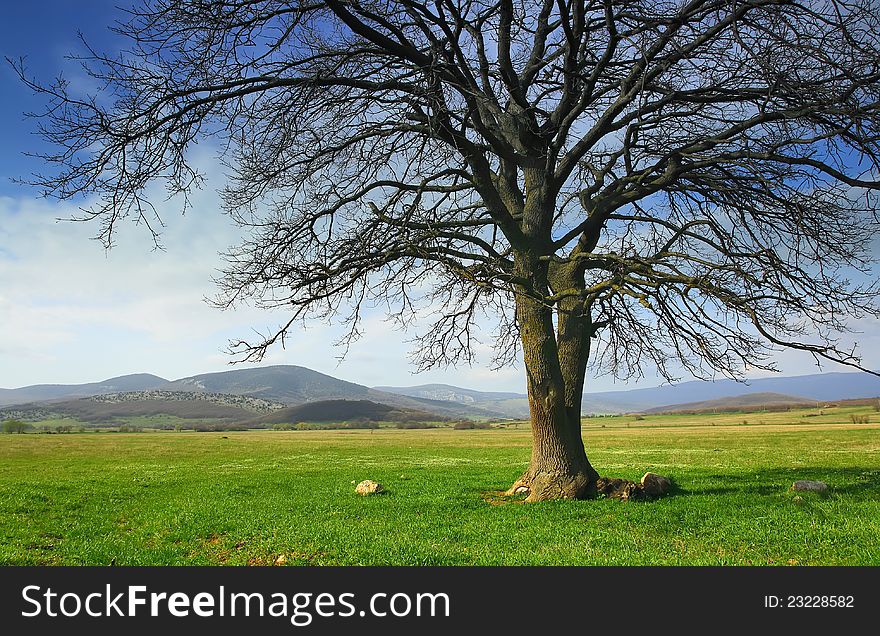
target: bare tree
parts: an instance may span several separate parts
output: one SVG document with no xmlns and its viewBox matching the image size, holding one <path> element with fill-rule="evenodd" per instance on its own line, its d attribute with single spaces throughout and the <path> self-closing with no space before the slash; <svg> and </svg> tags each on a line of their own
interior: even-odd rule
<svg viewBox="0 0 880 636">
<path fill-rule="evenodd" d="M 144 191 L 150 182 L 163 181 L 171 194 L 186 194 L 202 182 L 187 153 L 198 139 L 214 139 L 229 175 L 222 200 L 249 237 L 228 253 L 217 302 L 225 307 L 246 299 L 290 310 L 290 321 L 258 342 L 232 342 L 232 350 L 256 361 L 299 320 L 341 315 L 356 338 L 363 304 L 381 302 L 405 326 L 427 308 L 437 321 L 416 339 L 415 354 L 422 368 L 471 359 L 475 320 L 483 314 L 498 318 L 498 364 L 505 364 L 520 346 L 527 375 L 533 442 L 530 466 L 512 487 L 535 500 L 589 496 L 598 476 L 586 457 L 579 424 L 586 369 L 628 378 L 649 363 L 670 379 L 684 369 L 700 377 L 773 367 L 768 350 L 786 346 L 861 368 L 858 356 L 835 339 L 852 317 L 879 316 L 870 242 L 877 231 L 880 145 L 880 11 L 875 1 L 693 0 L 433 0 L 152 0 L 115 28 L 131 47 L 118 58 L 92 51 L 83 64 L 104 89 L 89 99 L 73 94 L 62 81 L 47 85 L 20 76 L 49 99 L 40 130 L 59 150 L 44 159 L 57 169 L 36 180 L 49 195 L 65 199 L 98 193 L 101 201 L 89 210 L 109 245 L 118 222 L 129 216 L 154 228 L 161 224 Z"/>
</svg>

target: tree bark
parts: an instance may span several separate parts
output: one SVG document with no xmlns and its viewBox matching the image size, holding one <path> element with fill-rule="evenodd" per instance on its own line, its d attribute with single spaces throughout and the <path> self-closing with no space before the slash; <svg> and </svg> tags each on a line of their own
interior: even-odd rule
<svg viewBox="0 0 880 636">
<path fill-rule="evenodd" d="M 580 400 L 586 363 L 583 339 L 588 330 L 580 322 L 580 317 L 568 316 L 560 323 L 562 339 L 558 344 L 552 318 L 552 309 L 534 297 L 547 295 L 547 266 L 534 262 L 524 264 L 522 271 L 531 273 L 532 293 L 517 294 L 516 309 L 526 371 L 533 441 L 529 467 L 507 492 L 511 494 L 529 492 L 526 501 L 587 498 L 594 493 L 598 475 L 587 459 L 580 431 Z"/>
<path fill-rule="evenodd" d="M 581 412 L 586 370 L 590 353 L 590 344 L 593 333 L 590 315 L 583 297 L 564 294 L 557 304 L 557 341 L 559 362 L 565 388 L 565 406 L 569 421 L 574 428 L 577 440 L 583 448 L 581 430 Z M 549 271 L 549 283 L 554 294 L 577 293 L 582 292 L 585 286 L 583 270 L 576 264 L 567 264 L 563 266 L 551 267 Z"/>
</svg>

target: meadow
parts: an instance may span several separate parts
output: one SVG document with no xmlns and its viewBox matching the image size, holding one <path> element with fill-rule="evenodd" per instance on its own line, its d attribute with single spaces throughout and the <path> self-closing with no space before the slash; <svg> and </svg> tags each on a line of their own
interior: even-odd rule
<svg viewBox="0 0 880 636">
<path fill-rule="evenodd" d="M 651 502 L 625 502 L 607 499 L 526 504 L 497 496 L 528 464 L 529 428 L 524 423 L 485 430 L 416 430 L 256 431 L 217 433 L 173 432 L 0 435 L 0 565 L 711 565 L 880 565 L 880 416 L 864 407 L 765 413 L 592 418 L 584 421 L 584 437 L 591 460 L 601 474 L 638 480 L 647 469 L 671 477 L 677 486 L 671 496 Z M 790 492 L 795 479 L 818 479 L 830 484 L 828 495 Z M 355 495 L 355 484 L 364 479 L 380 480 L 390 492 L 369 498 Z M 853 423 L 853 415 L 868 415 L 870 424 Z"/>
</svg>

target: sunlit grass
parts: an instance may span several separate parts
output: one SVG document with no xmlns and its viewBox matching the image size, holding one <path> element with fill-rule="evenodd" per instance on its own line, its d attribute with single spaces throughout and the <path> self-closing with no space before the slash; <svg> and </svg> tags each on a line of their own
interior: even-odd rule
<svg viewBox="0 0 880 636">
<path fill-rule="evenodd" d="M 586 421 L 584 435 L 590 457 L 602 474 L 638 480 L 647 469 L 672 477 L 678 487 L 672 497 L 648 503 L 603 500 L 525 505 L 504 502 L 490 494 L 508 486 L 529 461 L 528 427 L 486 430 L 394 430 L 209 433 L 100 433 L 0 436 L 0 564 L 272 564 L 283 554 L 286 564 L 448 564 L 477 565 L 524 564 L 880 564 L 880 425 L 852 425 L 844 408 L 833 414 L 802 418 L 802 412 L 737 415 L 649 416 L 644 419 L 602 418 Z M 828 496 L 796 495 L 788 490 L 794 479 L 824 480 L 832 487 Z M 354 484 L 366 478 L 382 481 L 390 493 L 365 499 L 354 494 Z"/>
</svg>

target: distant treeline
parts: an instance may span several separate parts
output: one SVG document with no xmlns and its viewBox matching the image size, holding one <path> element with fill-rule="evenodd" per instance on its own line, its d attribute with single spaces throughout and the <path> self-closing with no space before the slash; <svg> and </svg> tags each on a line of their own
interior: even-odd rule
<svg viewBox="0 0 880 636">
<path fill-rule="evenodd" d="M 726 413 L 730 414 L 741 413 L 745 414 L 759 412 L 780 412 L 818 408 L 827 409 L 845 407 L 871 406 L 880 411 L 880 398 L 860 398 L 835 401 L 819 401 L 808 403 L 787 404 L 783 403 L 774 403 L 747 405 L 736 405 L 700 408 L 677 409 L 658 411 L 653 410 L 648 414 L 653 415 L 670 414 L 668 415 L 694 415 L 718 413 Z"/>
</svg>

